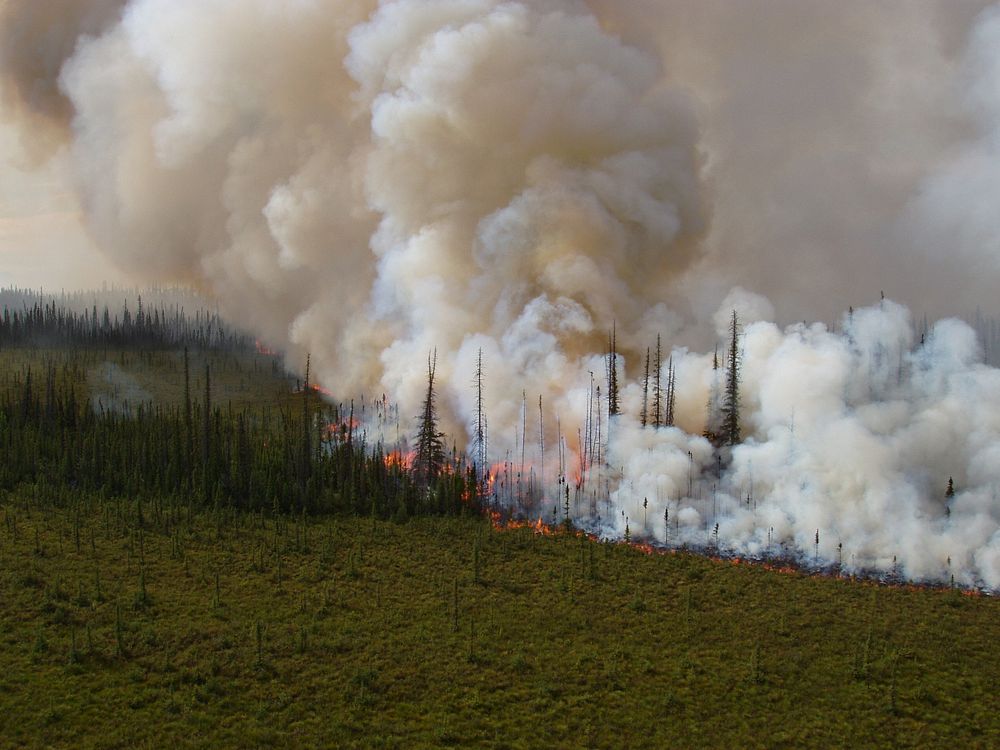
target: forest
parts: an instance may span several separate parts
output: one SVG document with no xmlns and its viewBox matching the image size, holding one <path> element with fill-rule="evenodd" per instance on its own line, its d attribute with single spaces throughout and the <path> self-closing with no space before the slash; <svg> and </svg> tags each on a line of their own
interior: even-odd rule
<svg viewBox="0 0 1000 750">
<path fill-rule="evenodd" d="M 330 404 L 309 381 L 308 364 L 303 382 L 284 375 L 277 356 L 257 351 L 254 340 L 232 331 L 218 316 L 200 308 L 191 314 L 178 307 L 143 309 L 141 295 L 135 310 L 86 309 L 81 315 L 54 302 L 37 302 L 18 311 L 5 306 L 0 324 L 0 358 L 5 360 L 0 387 L 0 488 L 11 489 L 27 483 L 43 483 L 66 492 L 96 492 L 144 500 L 159 514 L 167 507 L 221 507 L 244 511 L 278 513 L 351 513 L 381 517 L 455 513 L 477 508 L 477 483 L 463 456 L 453 449 L 447 456 L 432 411 L 427 416 L 433 443 L 414 461 L 393 453 L 396 447 L 370 443 L 358 427 L 373 410 L 388 420 L 387 403 Z M 173 388 L 170 398 L 155 401 L 139 388 L 138 398 L 121 398 L 125 369 L 136 359 L 154 372 L 160 387 Z M 263 371 L 280 392 L 275 400 L 237 399 Z M 96 368 L 113 387 L 107 398 L 89 392 L 88 379 Z"/>
<path fill-rule="evenodd" d="M 311 383 L 307 361 L 301 379 L 286 373 L 279 359 L 196 303 L 121 302 L 71 305 L 41 300 L 6 308 L 0 318 L 0 651 L 6 667 L 0 679 L 0 737 L 4 746 L 141 747 L 145 746 L 532 747 L 543 746 L 868 747 L 994 746 L 1000 733 L 991 693 L 999 678 L 997 601 L 974 591 L 877 583 L 651 547 L 600 541 L 565 524 L 528 523 L 495 515 L 499 490 L 481 474 L 437 429 L 433 353 L 422 412 L 407 420 L 386 402 L 337 403 Z M 670 369 L 661 389 L 649 378 L 648 423 L 670 418 Z M 401 433 L 413 450 L 402 451 L 379 436 Z M 727 438 L 738 439 L 739 424 L 724 423 Z"/>
</svg>

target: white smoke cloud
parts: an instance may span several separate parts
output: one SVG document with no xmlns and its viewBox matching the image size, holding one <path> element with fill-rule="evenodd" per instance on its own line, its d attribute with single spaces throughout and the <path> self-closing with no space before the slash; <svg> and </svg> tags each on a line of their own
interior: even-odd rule
<svg viewBox="0 0 1000 750">
<path fill-rule="evenodd" d="M 846 315 L 839 325 L 777 326 L 775 317 L 829 316 L 893 278 L 931 307 L 969 286 L 962 269 L 947 268 L 939 292 L 927 277 L 947 240 L 988 286 L 997 278 L 990 251 L 1000 231 L 987 208 L 997 185 L 980 162 L 995 155 L 998 12 L 978 2 L 862 2 L 577 0 L 294 0 L 109 0 L 67 15 L 68 33 L 38 37 L 47 64 L 33 67 L 28 43 L 3 60 L 6 92 L 25 105 L 29 72 L 46 70 L 45 100 L 26 109 L 67 129 L 80 194 L 94 238 L 122 266 L 141 279 L 189 281 L 216 296 L 228 313 L 301 362 L 310 351 L 321 382 L 340 395 L 391 393 L 405 415 L 418 412 L 428 351 L 439 351 L 438 379 L 452 432 L 469 434 L 476 407 L 471 379 L 482 349 L 492 459 L 526 460 L 552 483 L 565 439 L 569 479 L 582 474 L 576 514 L 605 533 L 665 536 L 664 513 L 678 524 L 670 543 L 708 544 L 717 521 L 719 543 L 749 555 L 784 547 L 798 556 L 818 555 L 851 566 L 1000 587 L 995 459 L 997 371 L 983 367 L 972 331 L 952 320 L 939 323 L 920 346 L 907 309 L 890 301 Z M 734 309 L 740 318 L 743 444 L 720 455 L 702 434 L 722 400 L 723 370 L 713 370 L 714 353 L 695 353 L 712 327 L 722 344 Z M 641 428 L 645 353 L 663 336 L 662 384 L 675 372 L 676 428 Z M 608 423 L 605 348 L 611 326 L 617 329 L 624 414 Z M 26 0 L 5 6 L 4 33 L 38 14 Z M 606 459 L 606 468 L 585 465 L 583 442 Z M 959 489 L 946 514 L 942 495 L 949 475 Z"/>
<path fill-rule="evenodd" d="M 610 465 L 625 469 L 611 500 L 619 515 L 606 519 L 611 534 L 622 534 L 627 517 L 633 530 L 672 544 L 714 545 L 714 523 L 719 523 L 719 545 L 737 553 L 761 556 L 780 552 L 811 560 L 819 532 L 818 559 L 849 569 L 890 571 L 919 580 L 956 580 L 969 585 L 1000 586 L 997 567 L 1000 515 L 996 494 L 1000 416 L 992 406 L 1000 396 L 1000 371 L 984 365 L 974 331 L 958 320 L 943 320 L 933 327 L 923 345 L 916 345 L 907 310 L 889 301 L 845 315 L 839 333 L 820 325 L 794 325 L 782 331 L 769 321 L 748 324 L 741 339 L 744 442 L 733 449 L 720 477 L 715 471 L 713 451 L 706 440 L 674 428 L 642 429 L 633 417 L 618 417 L 609 449 Z M 710 360 L 675 351 L 680 394 L 705 401 Z M 681 523 L 666 536 L 664 510 Z M 956 495 L 946 502 L 948 478 L 954 477 Z"/>
</svg>

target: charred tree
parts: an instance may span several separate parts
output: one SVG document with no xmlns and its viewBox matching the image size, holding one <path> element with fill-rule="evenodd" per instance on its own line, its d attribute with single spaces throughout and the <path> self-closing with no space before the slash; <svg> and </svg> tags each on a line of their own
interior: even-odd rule
<svg viewBox="0 0 1000 750">
<path fill-rule="evenodd" d="M 647 346 L 643 383 L 643 396 L 641 416 L 641 425 L 645 428 L 648 422 L 648 410 L 649 402 L 648 398 L 649 392 L 649 378 L 650 356 L 650 350 Z"/>
</svg>

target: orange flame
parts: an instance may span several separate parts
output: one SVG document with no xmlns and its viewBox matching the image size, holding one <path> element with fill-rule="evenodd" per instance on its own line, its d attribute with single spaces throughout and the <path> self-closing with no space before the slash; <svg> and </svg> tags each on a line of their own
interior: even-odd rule
<svg viewBox="0 0 1000 750">
<path fill-rule="evenodd" d="M 360 421 L 356 419 L 344 419 L 338 422 L 331 422 L 327 424 L 325 429 L 328 438 L 333 439 L 345 439 L 349 432 L 354 432 L 360 429 L 361 425 Z"/>
<path fill-rule="evenodd" d="M 411 470 L 416 455 L 415 451 L 402 452 L 398 449 L 384 455 L 384 462 L 386 467 L 391 469 L 395 468 L 406 471 Z"/>
<path fill-rule="evenodd" d="M 803 576 L 838 579 L 845 578 L 868 585 L 884 586 L 895 589 L 911 591 L 935 591 L 943 593 L 950 591 L 951 587 L 947 584 L 915 583 L 898 583 L 886 582 L 875 579 L 859 579 L 853 574 L 849 575 L 838 570 L 824 570 L 813 572 L 796 566 L 787 562 L 779 563 L 735 557 L 729 558 L 712 555 L 698 555 L 716 564 L 737 567 L 761 569 L 782 575 Z M 562 525 L 552 526 L 543 522 L 541 518 L 534 521 L 513 518 L 505 520 L 500 511 L 492 510 L 486 513 L 493 527 L 499 532 L 521 529 L 532 529 L 535 534 L 543 536 L 555 536 L 563 534 L 570 534 L 576 537 L 585 537 L 594 543 L 600 540 L 597 536 Z M 629 541 L 628 546 L 645 555 L 672 555 L 685 554 L 696 555 L 698 553 L 674 548 L 657 547 L 647 542 L 637 541 Z M 971 598 L 979 598 L 984 595 L 979 589 L 962 589 L 960 595 Z M 626 544 L 625 540 L 618 540 L 616 544 Z"/>
<path fill-rule="evenodd" d="M 279 355 L 274 351 L 265 346 L 260 340 L 255 340 L 255 350 L 257 354 L 264 356 L 270 356 L 275 357 Z"/>
</svg>

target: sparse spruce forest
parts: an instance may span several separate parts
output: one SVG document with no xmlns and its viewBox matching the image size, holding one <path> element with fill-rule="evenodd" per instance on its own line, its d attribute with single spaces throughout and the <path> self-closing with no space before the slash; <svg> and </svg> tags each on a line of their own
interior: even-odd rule
<svg viewBox="0 0 1000 750">
<path fill-rule="evenodd" d="M 572 528 L 568 485 L 547 526 L 497 513 L 498 491 L 480 470 L 487 462 L 487 426 L 480 406 L 470 459 L 438 429 L 435 352 L 429 353 L 422 413 L 408 416 L 386 401 L 336 401 L 312 383 L 308 361 L 299 377 L 285 373 L 281 360 L 182 293 L 72 295 L 53 298 L 10 289 L 0 296 L 0 592 L 0 747 L 812 747 L 1000 747 L 996 687 L 1000 682 L 1000 603 L 975 591 L 882 584 L 669 550 L 602 542 Z M 721 390 L 704 435 L 719 447 L 740 442 L 738 318 L 733 314 L 730 345 L 716 358 Z M 645 356 L 641 421 L 645 427 L 674 424 L 674 370 L 658 339 Z M 585 451 L 600 463 L 600 424 L 620 412 L 616 331 L 611 331 L 603 406 L 588 418 Z M 1000 350 L 997 324 L 978 316 L 975 323 L 988 355 Z M 395 439 L 385 443 L 367 431 L 371 424 Z M 474 376 L 481 404 L 483 359 Z M 399 450 L 401 434 L 413 451 Z"/>
</svg>

